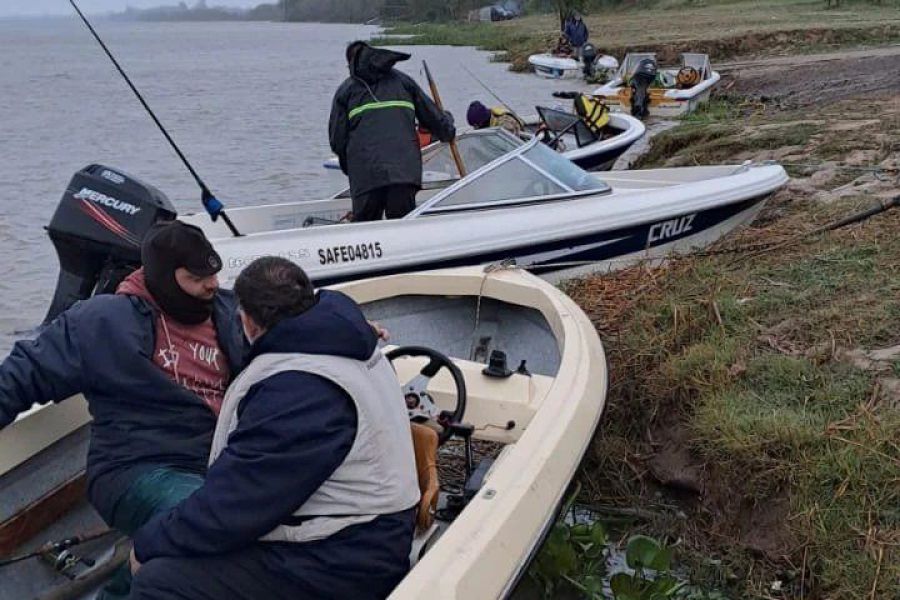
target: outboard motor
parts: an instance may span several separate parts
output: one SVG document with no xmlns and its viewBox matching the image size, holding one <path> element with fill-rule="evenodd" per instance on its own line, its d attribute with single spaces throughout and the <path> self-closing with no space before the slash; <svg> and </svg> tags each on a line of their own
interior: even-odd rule
<svg viewBox="0 0 900 600">
<path fill-rule="evenodd" d="M 582 48 L 583 74 L 586 79 L 591 79 L 595 76 L 596 72 L 595 64 L 598 56 L 598 52 L 595 46 L 588 42 Z"/>
<path fill-rule="evenodd" d="M 657 77 L 658 70 L 656 62 L 652 59 L 646 58 L 639 62 L 632 76 L 630 85 L 632 94 L 631 99 L 631 115 L 640 119 L 644 119 L 649 114 L 650 96 L 649 89 Z"/>
<path fill-rule="evenodd" d="M 56 249 L 60 265 L 60 273 L 55 293 L 44 323 L 50 321 L 77 301 L 102 293 L 113 293 L 119 282 L 129 273 L 141 265 L 140 252 L 143 237 L 155 222 L 175 219 L 177 213 L 169 199 L 159 190 L 117 170 L 95 164 L 82 169 L 73 176 L 47 228 L 50 237 Z"/>
</svg>

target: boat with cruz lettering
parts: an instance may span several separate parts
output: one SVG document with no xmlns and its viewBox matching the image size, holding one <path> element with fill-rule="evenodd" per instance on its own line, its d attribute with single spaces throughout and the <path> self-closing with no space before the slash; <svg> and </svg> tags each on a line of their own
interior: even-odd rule
<svg viewBox="0 0 900 600">
<path fill-rule="evenodd" d="M 658 259 L 704 247 L 756 216 L 769 196 L 787 182 L 787 175 L 780 165 L 709 166 L 589 173 L 535 139 L 526 142 L 498 128 L 462 133 L 456 141 L 468 174 L 460 179 L 448 145 L 433 145 L 423 154 L 425 184 L 417 196 L 417 208 L 402 219 L 355 223 L 344 220 L 352 205 L 348 190 L 322 200 L 233 208 L 227 211 L 240 236 L 234 236 L 222 221 L 210 222 L 204 213 L 182 215 L 177 218 L 202 228 L 223 259 L 222 277 L 227 285 L 255 257 L 277 254 L 300 264 L 317 284 L 324 285 L 377 276 L 450 267 L 504 262 L 521 266 L 552 280 L 621 267 L 638 261 Z M 117 274 L 139 265 L 139 240 L 156 219 L 177 217 L 169 200 L 158 190 L 116 170 L 95 164 L 74 175 L 47 230 L 60 257 L 61 272 L 51 314 L 96 291 L 110 291 Z"/>
</svg>

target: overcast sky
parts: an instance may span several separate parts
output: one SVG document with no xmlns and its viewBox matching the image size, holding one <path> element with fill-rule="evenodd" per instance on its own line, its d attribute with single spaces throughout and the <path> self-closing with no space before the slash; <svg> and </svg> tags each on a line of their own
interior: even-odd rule
<svg viewBox="0 0 900 600">
<path fill-rule="evenodd" d="M 0 17 L 13 16 L 64 15 L 70 14 L 74 11 L 67 0 L 0 0 Z M 145 8 L 163 5 L 175 5 L 180 0 L 75 0 L 83 11 L 89 13 L 100 13 L 123 11 L 128 5 L 137 8 Z M 274 0 L 207 0 L 208 6 L 252 7 L 265 2 L 274 2 Z M 185 0 L 188 6 L 193 6 L 197 0 Z"/>
</svg>

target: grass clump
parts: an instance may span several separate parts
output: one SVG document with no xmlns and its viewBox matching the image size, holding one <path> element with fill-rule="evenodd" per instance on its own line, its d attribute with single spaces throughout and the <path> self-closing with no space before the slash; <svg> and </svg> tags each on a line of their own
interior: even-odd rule
<svg viewBox="0 0 900 600">
<path fill-rule="evenodd" d="M 595 320 L 606 344 L 612 372 L 607 413 L 580 477 L 591 501 L 637 506 L 678 506 L 688 519 L 673 518 L 668 508 L 642 531 L 683 542 L 681 554 L 696 577 L 710 557 L 721 561 L 730 593 L 739 598 L 823 598 L 900 597 L 900 409 L 880 388 L 882 377 L 896 375 L 893 361 L 881 370 L 864 369 L 844 358 L 844 351 L 900 344 L 898 321 L 900 241 L 894 233 L 900 225 L 900 210 L 859 225 L 772 251 L 741 256 L 717 255 L 677 261 L 662 269 L 640 269 L 572 282 L 567 290 Z M 767 240 L 781 241 L 859 209 L 868 201 L 850 198 L 825 205 L 810 202 L 774 203 L 757 225 L 728 242 L 737 246 Z M 661 476 L 660 462 L 674 464 L 681 477 L 697 479 L 691 486 Z"/>
</svg>

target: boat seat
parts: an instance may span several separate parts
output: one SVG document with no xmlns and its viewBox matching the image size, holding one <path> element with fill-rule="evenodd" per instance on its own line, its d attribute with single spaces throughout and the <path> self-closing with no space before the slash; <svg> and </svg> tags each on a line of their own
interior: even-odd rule
<svg viewBox="0 0 900 600">
<path fill-rule="evenodd" d="M 421 495 L 416 516 L 416 527 L 417 533 L 425 532 L 432 528 L 440 490 L 439 477 L 437 467 L 437 453 L 439 441 L 437 432 L 426 425 L 415 423 L 410 423 L 414 450 L 418 482 Z"/>
<path fill-rule="evenodd" d="M 424 555 L 429 543 L 439 531 L 439 524 L 435 522 L 434 517 L 439 497 L 439 476 L 437 468 L 437 455 L 439 440 L 437 432 L 426 425 L 410 422 L 414 451 L 418 483 L 421 495 L 416 516 L 416 532 L 413 542 L 410 555 L 410 565 L 414 565 Z"/>
</svg>

